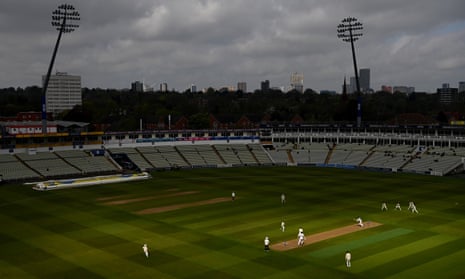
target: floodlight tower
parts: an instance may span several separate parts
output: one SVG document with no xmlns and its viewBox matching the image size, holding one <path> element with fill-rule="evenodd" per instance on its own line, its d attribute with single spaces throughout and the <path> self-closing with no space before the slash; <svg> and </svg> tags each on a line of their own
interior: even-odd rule
<svg viewBox="0 0 465 279">
<path fill-rule="evenodd" d="M 338 34 L 338 38 L 340 38 L 345 42 L 350 42 L 352 51 L 354 69 L 356 81 L 357 91 L 357 126 L 360 127 L 361 125 L 361 96 L 359 78 L 355 53 L 354 42 L 359 39 L 363 35 L 360 30 L 363 30 L 363 26 L 356 18 L 352 17 L 348 17 L 343 19 L 341 24 L 338 25 L 337 30 Z"/>
<path fill-rule="evenodd" d="M 69 33 L 73 31 L 80 26 L 74 23 L 75 22 L 80 20 L 80 16 L 73 6 L 68 4 L 61 4 L 57 9 L 52 12 L 52 21 L 51 23 L 59 32 L 47 73 L 45 79 L 43 86 L 42 93 L 42 133 L 45 134 L 47 133 L 46 98 L 46 93 L 51 73 L 54 63 L 59 44 L 61 39 L 62 33 Z"/>
</svg>

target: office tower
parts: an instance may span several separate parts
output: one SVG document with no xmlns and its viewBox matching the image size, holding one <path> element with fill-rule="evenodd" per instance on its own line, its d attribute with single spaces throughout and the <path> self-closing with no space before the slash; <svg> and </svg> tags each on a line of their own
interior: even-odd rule
<svg viewBox="0 0 465 279">
<path fill-rule="evenodd" d="M 266 92 L 270 90 L 270 84 L 269 80 L 264 80 L 266 81 L 262 81 L 261 84 L 261 90 L 262 92 Z"/>
<path fill-rule="evenodd" d="M 451 88 L 449 84 L 450 83 L 443 83 L 442 88 L 437 89 L 437 92 L 439 96 L 439 102 L 443 104 L 451 104 L 457 96 L 458 94 L 458 88 Z"/>
<path fill-rule="evenodd" d="M 160 86 L 160 91 L 163 92 L 167 92 L 168 90 L 168 84 L 166 83 L 161 83 Z"/>
<path fill-rule="evenodd" d="M 364 69 L 360 69 L 359 73 L 360 77 L 360 90 L 363 92 L 367 92 L 371 89 L 370 84 L 370 69 L 368 68 L 362 68 Z"/>
<path fill-rule="evenodd" d="M 304 79 L 303 73 L 298 73 L 296 72 L 291 74 L 290 82 L 291 90 L 295 90 L 301 93 L 303 93 L 304 89 L 304 83 L 303 85 Z"/>
<path fill-rule="evenodd" d="M 192 93 L 196 93 L 197 92 L 197 88 L 195 84 L 191 84 L 190 88 L 190 92 Z"/>
<path fill-rule="evenodd" d="M 131 91 L 136 92 L 144 92 L 144 85 L 143 83 L 139 81 L 134 81 L 136 82 L 131 83 Z"/>
<path fill-rule="evenodd" d="M 350 77 L 349 84 L 349 88 L 348 93 L 352 94 L 355 93 L 356 93 L 357 89 L 356 82 L 356 78 L 354 77 Z"/>
<path fill-rule="evenodd" d="M 459 93 L 464 92 L 465 92 L 465 81 L 461 81 L 460 83 L 459 81 L 458 91 Z"/>
<path fill-rule="evenodd" d="M 244 93 L 247 93 L 247 83 L 245 82 L 238 82 L 237 87 L 237 91 L 240 91 Z"/>
<path fill-rule="evenodd" d="M 55 115 L 62 112 L 66 110 L 71 110 L 74 106 L 82 104 L 81 77 L 69 75 L 64 72 L 57 72 L 56 75 L 51 75 L 45 97 L 46 101 L 46 111 L 51 113 Z M 45 80 L 45 76 L 42 77 L 43 83 Z"/>
</svg>

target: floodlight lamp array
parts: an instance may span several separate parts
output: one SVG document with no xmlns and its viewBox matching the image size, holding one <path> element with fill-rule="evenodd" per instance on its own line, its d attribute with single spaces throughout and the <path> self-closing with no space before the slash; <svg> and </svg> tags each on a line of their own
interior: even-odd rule
<svg viewBox="0 0 465 279">
<path fill-rule="evenodd" d="M 78 24 L 70 23 L 69 22 L 75 21 L 79 21 L 80 20 L 80 16 L 79 12 L 77 12 L 73 6 L 68 4 L 63 4 L 58 7 L 58 9 L 52 12 L 52 20 L 51 24 L 59 31 L 67 33 L 74 31 L 75 29 L 79 27 L 79 25 Z"/>
<path fill-rule="evenodd" d="M 360 31 L 363 30 L 363 24 L 357 21 L 357 19 L 353 17 L 348 17 L 343 19 L 341 23 L 337 26 L 338 38 L 340 38 L 345 42 L 353 42 L 363 35 Z"/>
</svg>

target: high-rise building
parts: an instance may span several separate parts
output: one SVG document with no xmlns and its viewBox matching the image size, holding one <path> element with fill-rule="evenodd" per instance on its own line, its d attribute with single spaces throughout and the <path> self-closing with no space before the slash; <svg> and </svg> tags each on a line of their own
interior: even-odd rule
<svg viewBox="0 0 465 279">
<path fill-rule="evenodd" d="M 437 92 L 439 96 L 439 102 L 443 104 L 451 104 L 457 96 L 458 94 L 458 88 L 451 88 L 449 84 L 450 83 L 443 83 L 442 88 L 438 88 L 437 91 Z"/>
<path fill-rule="evenodd" d="M 261 84 L 261 90 L 262 92 L 266 92 L 270 90 L 270 84 L 269 80 L 264 80 L 266 81 L 262 81 Z"/>
<path fill-rule="evenodd" d="M 238 82 L 237 87 L 237 91 L 240 91 L 244 93 L 247 93 L 247 83 L 245 82 Z"/>
<path fill-rule="evenodd" d="M 197 88 L 195 84 L 191 84 L 190 88 L 190 92 L 192 93 L 196 93 L 197 92 Z"/>
<path fill-rule="evenodd" d="M 458 91 L 459 93 L 464 92 L 465 92 L 465 81 L 461 81 L 459 82 Z"/>
<path fill-rule="evenodd" d="M 352 94 L 355 93 L 356 93 L 357 89 L 356 82 L 356 78 L 354 77 L 350 77 L 349 82 L 349 88 L 348 93 Z"/>
<path fill-rule="evenodd" d="M 304 77 L 303 73 L 298 73 L 296 72 L 291 74 L 290 81 L 291 90 L 295 90 L 301 93 L 303 93 L 304 89 Z"/>
<path fill-rule="evenodd" d="M 66 110 L 70 110 L 77 105 L 82 105 L 82 100 L 81 77 L 69 75 L 64 72 L 58 72 L 54 75 L 51 75 L 49 81 L 47 89 L 45 98 L 46 102 L 46 111 L 53 114 L 57 114 L 62 112 Z M 45 76 L 43 76 L 41 81 L 45 82 Z"/>
<path fill-rule="evenodd" d="M 362 68 L 361 70 L 360 68 L 359 74 L 360 90 L 363 92 L 369 92 L 371 88 L 370 83 L 370 69 L 368 68 Z"/>
<path fill-rule="evenodd" d="M 168 90 L 168 84 L 166 83 L 161 83 L 160 86 L 160 91 L 163 92 L 167 92 Z"/>
<path fill-rule="evenodd" d="M 131 83 L 131 91 L 136 92 L 144 92 L 144 83 L 139 81 L 136 81 Z"/>
</svg>

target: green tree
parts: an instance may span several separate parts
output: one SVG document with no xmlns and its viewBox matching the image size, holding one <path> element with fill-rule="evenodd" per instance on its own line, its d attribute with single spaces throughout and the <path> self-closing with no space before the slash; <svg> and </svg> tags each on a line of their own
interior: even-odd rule
<svg viewBox="0 0 465 279">
<path fill-rule="evenodd" d="M 189 128 L 194 129 L 208 129 L 210 124 L 209 121 L 209 114 L 207 113 L 198 113 L 191 115 L 189 118 Z"/>
</svg>

